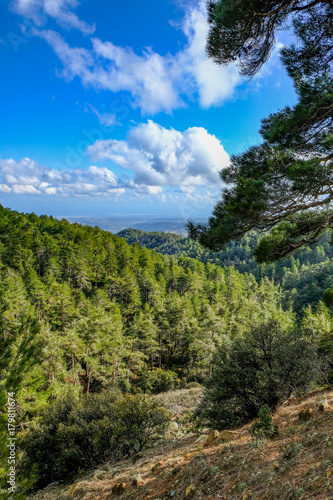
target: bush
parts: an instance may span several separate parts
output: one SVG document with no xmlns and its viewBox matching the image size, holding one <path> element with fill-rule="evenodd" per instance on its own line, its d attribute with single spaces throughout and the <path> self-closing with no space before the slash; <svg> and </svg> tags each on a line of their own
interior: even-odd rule
<svg viewBox="0 0 333 500">
<path fill-rule="evenodd" d="M 114 430 L 115 424 L 114 404 L 120 399 L 121 394 L 116 392 L 106 394 L 85 396 L 80 400 L 69 395 L 52 403 L 43 411 L 38 428 L 29 431 L 23 438 L 20 446 L 24 453 L 20 467 L 27 471 L 34 469 L 36 476 L 36 487 L 42 487 L 56 480 L 74 477 L 80 471 L 88 468 L 111 457 L 116 459 L 119 454 L 115 442 Z"/>
<path fill-rule="evenodd" d="M 322 299 L 327 307 L 332 307 L 333 305 L 333 286 L 325 290 L 322 296 Z"/>
<path fill-rule="evenodd" d="M 188 382 L 190 383 L 186 383 L 184 388 L 187 389 L 196 388 L 200 388 L 204 387 L 198 382 Z"/>
<path fill-rule="evenodd" d="M 145 395 L 126 395 L 118 404 L 115 412 L 117 420 L 115 431 L 118 439 L 118 442 L 123 454 L 129 455 L 133 453 L 138 453 L 155 439 L 161 436 L 165 430 L 170 420 L 170 418 L 165 408 L 161 407 L 160 402 Z"/>
<path fill-rule="evenodd" d="M 275 437 L 279 434 L 277 425 L 272 426 L 272 420 L 271 411 L 268 405 L 266 403 L 259 411 L 258 415 L 259 419 L 254 422 L 249 430 L 250 435 L 254 437 L 257 440 L 271 438 Z"/>
<path fill-rule="evenodd" d="M 177 381 L 177 374 L 170 370 L 164 370 L 158 367 L 158 369 L 151 371 L 146 370 L 141 374 L 141 378 L 139 383 L 139 387 L 145 392 L 150 392 L 156 394 L 169 391 L 175 389 Z"/>
<path fill-rule="evenodd" d="M 266 404 L 274 410 L 278 403 L 287 398 L 293 393 L 301 393 L 307 390 L 314 379 L 318 364 L 317 349 L 309 338 L 304 338 L 296 331 L 284 332 L 277 322 L 271 321 L 251 329 L 241 338 L 236 338 L 227 345 L 222 345 L 213 359 L 214 366 L 212 378 L 208 381 L 203 400 L 197 411 L 197 415 L 204 421 L 208 422 L 210 426 L 218 429 L 240 425 L 255 418 L 262 406 Z"/>
<path fill-rule="evenodd" d="M 168 421 L 166 410 L 160 407 L 157 402 L 144 395 L 130 396 L 123 396 L 120 392 L 114 391 L 109 393 L 85 395 L 82 399 L 76 399 L 68 396 L 56 401 L 44 410 L 41 416 L 39 427 L 28 432 L 24 437 L 20 445 L 23 455 L 20 465 L 22 475 L 35 474 L 35 487 L 40 488 L 55 481 L 73 478 L 81 471 L 91 468 L 107 460 L 113 460 L 138 451 L 149 444 L 156 436 L 163 431 L 163 427 Z"/>
</svg>

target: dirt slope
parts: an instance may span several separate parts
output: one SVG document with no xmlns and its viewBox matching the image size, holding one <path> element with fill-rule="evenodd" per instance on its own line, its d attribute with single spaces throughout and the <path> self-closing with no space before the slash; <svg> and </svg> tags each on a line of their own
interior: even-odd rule
<svg viewBox="0 0 333 500">
<path fill-rule="evenodd" d="M 203 445 L 203 437 L 199 438 L 195 435 L 172 440 L 148 450 L 141 455 L 113 464 L 107 464 L 72 484 L 51 486 L 30 497 L 30 500 L 52 499 L 59 500 L 117 500 L 131 500 L 200 499 L 204 500 L 239 499 L 244 500 L 333 499 L 333 391 L 313 392 L 305 397 L 285 403 L 275 414 L 273 423 L 278 423 L 280 432 L 278 438 L 268 441 L 262 445 L 255 443 L 248 433 L 249 424 L 233 432 L 223 432 L 210 445 Z M 302 410 L 304 415 L 302 420 L 299 415 Z"/>
</svg>

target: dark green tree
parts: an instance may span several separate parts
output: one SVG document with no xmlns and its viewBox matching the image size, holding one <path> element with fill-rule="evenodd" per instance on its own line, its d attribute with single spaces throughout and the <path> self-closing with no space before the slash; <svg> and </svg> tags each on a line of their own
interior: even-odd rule
<svg viewBox="0 0 333 500">
<path fill-rule="evenodd" d="M 250 230 L 255 228 L 263 231 L 272 230 L 270 234 L 263 237 L 255 251 L 257 262 L 271 262 L 287 255 L 306 244 L 316 241 L 323 232 L 333 224 L 333 211 L 330 207 L 332 200 L 333 164 L 333 14 L 332 3 L 327 0 L 302 0 L 272 1 L 222 0 L 209 2 L 209 20 L 211 27 L 208 43 L 208 54 L 221 64 L 227 64 L 236 60 L 242 74 L 252 77 L 268 58 L 278 29 L 286 28 L 287 23 L 292 26 L 295 42 L 281 51 L 282 61 L 293 82 L 298 98 L 297 104 L 293 107 L 288 106 L 263 120 L 260 132 L 263 138 L 263 143 L 232 157 L 229 167 L 221 172 L 221 176 L 227 187 L 223 189 L 222 198 L 217 204 L 207 225 L 188 223 L 190 236 L 209 248 L 217 251 L 232 240 L 239 239 Z"/>
<path fill-rule="evenodd" d="M 316 372 L 317 362 L 316 348 L 309 338 L 304 337 L 292 328 L 288 328 L 280 322 L 272 320 L 253 327 L 242 337 L 237 337 L 231 341 L 223 343 L 215 355 L 212 376 L 208 381 L 204 398 L 199 406 L 198 413 L 213 427 L 218 429 L 239 425 L 256 417 L 262 406 L 266 404 L 273 409 L 282 401 L 290 397 L 294 393 L 306 391 L 313 380 Z"/>
</svg>

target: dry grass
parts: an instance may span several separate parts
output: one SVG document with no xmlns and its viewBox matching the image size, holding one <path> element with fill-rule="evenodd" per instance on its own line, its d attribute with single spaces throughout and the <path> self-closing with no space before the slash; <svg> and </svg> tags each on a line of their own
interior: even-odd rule
<svg viewBox="0 0 333 500">
<path fill-rule="evenodd" d="M 250 424 L 238 429 L 233 440 L 228 442 L 216 442 L 206 449 L 195 443 L 197 437 L 193 435 L 179 440 L 174 440 L 146 451 L 136 462 L 132 459 L 105 466 L 72 485 L 61 485 L 48 488 L 32 497 L 36 500 L 46 499 L 65 500 L 75 499 L 96 500 L 116 499 L 127 500 L 187 499 L 218 500 L 246 500 L 333 499 L 333 391 L 324 391 L 310 394 L 306 397 L 291 401 L 279 408 L 274 417 L 274 423 L 279 425 L 280 434 L 275 440 L 267 441 L 261 446 L 253 441 L 248 432 Z M 161 400 L 174 409 L 175 415 L 180 415 L 183 410 L 181 405 L 182 391 L 175 391 L 168 395 L 160 395 Z M 317 402 L 325 398 L 330 407 L 324 414 L 318 411 Z M 308 420 L 302 421 L 298 416 L 301 410 L 310 408 L 314 411 Z M 121 495 L 112 493 L 113 485 L 123 482 L 127 484 L 124 491 Z M 141 486 L 133 487 L 131 477 L 139 473 L 144 481 Z M 190 393 L 184 393 L 184 404 L 190 406 Z M 198 389 L 191 389 L 193 396 L 199 396 Z"/>
<path fill-rule="evenodd" d="M 203 393 L 203 388 L 197 388 L 183 389 L 171 391 L 157 395 L 156 397 L 171 414 L 173 420 L 182 420 L 187 413 L 193 413 L 200 401 L 202 397 Z"/>
</svg>

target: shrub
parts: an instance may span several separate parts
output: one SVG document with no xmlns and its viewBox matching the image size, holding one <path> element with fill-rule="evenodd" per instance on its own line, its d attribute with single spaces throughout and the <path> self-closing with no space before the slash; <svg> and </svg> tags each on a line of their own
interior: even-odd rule
<svg viewBox="0 0 333 500">
<path fill-rule="evenodd" d="M 186 384 L 184 388 L 186 389 L 197 388 L 202 388 L 202 384 L 201 384 L 198 382 L 190 382 Z"/>
<path fill-rule="evenodd" d="M 325 290 L 322 296 L 322 298 L 324 302 L 327 307 L 332 307 L 333 305 L 333 286 Z"/>
<path fill-rule="evenodd" d="M 36 476 L 36 487 L 42 487 L 56 480 L 74 477 L 80 471 L 88 468 L 111 457 L 115 458 L 120 455 L 115 445 L 114 429 L 115 425 L 114 405 L 122 395 L 116 392 L 106 394 L 85 396 L 81 399 L 73 398 L 70 394 L 50 404 L 42 413 L 38 427 L 28 432 L 23 438 L 20 446 L 24 453 L 20 467 L 27 471 L 34 468 Z"/>
<path fill-rule="evenodd" d="M 67 396 L 52 403 L 43 411 L 38 427 L 28 432 L 24 437 L 20 445 L 23 454 L 20 464 L 20 469 L 23 475 L 31 474 L 32 470 L 35 475 L 35 487 L 43 487 L 54 481 L 73 478 L 80 472 L 107 460 L 113 460 L 140 450 L 159 434 L 168 420 L 168 414 L 154 401 L 145 395 L 129 396 L 123 396 L 118 390 L 108 393 L 86 395 L 80 399 Z"/>
<path fill-rule="evenodd" d="M 272 426 L 272 420 L 271 411 L 268 405 L 266 403 L 259 411 L 258 415 L 259 419 L 254 422 L 249 430 L 250 435 L 256 439 L 260 439 L 271 438 L 278 436 L 278 426 L 276 425 Z"/>
<path fill-rule="evenodd" d="M 137 453 L 150 443 L 155 439 L 163 434 L 170 420 L 170 418 L 165 408 L 161 406 L 158 400 L 153 399 L 146 395 L 126 395 L 118 404 L 115 412 L 117 420 L 115 432 L 117 436 L 118 442 L 123 454 L 129 455 L 133 453 Z"/>
<path fill-rule="evenodd" d="M 139 383 L 139 387 L 145 392 L 150 392 L 156 394 L 169 391 L 175 389 L 177 380 L 177 374 L 170 370 L 164 370 L 160 368 L 152 371 L 145 370 L 141 375 L 141 378 Z"/>
<path fill-rule="evenodd" d="M 263 405 L 267 404 L 270 408 L 274 409 L 280 401 L 288 398 L 293 392 L 300 393 L 306 391 L 314 379 L 317 368 L 317 349 L 309 338 L 303 338 L 298 331 L 284 331 L 275 320 L 267 323 L 253 328 L 242 337 L 235 338 L 226 345 L 221 346 L 217 352 L 213 361 L 214 366 L 212 378 L 208 381 L 203 399 L 196 412 L 198 416 L 212 427 L 219 429 L 238 425 L 251 420 L 256 416 Z"/>
</svg>

